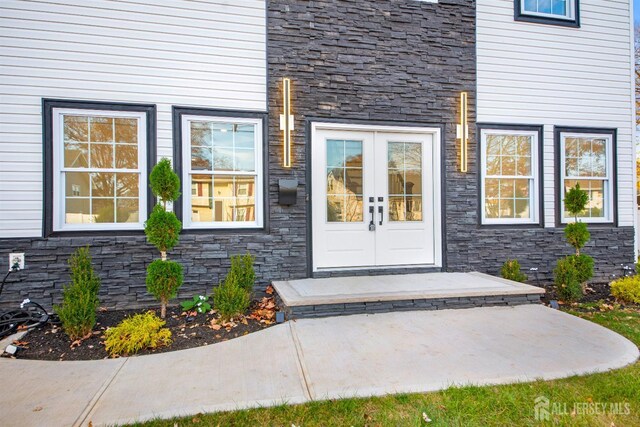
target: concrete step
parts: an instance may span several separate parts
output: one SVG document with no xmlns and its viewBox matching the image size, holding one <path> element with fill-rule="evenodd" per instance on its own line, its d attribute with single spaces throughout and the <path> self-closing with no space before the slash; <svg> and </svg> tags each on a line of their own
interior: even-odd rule
<svg viewBox="0 0 640 427">
<path fill-rule="evenodd" d="M 368 313 L 382 313 L 400 311 L 458 309 L 481 307 L 538 304 L 545 289 L 475 272 L 471 273 L 433 273 L 398 275 L 344 277 L 285 281 L 275 281 L 273 285 L 281 305 L 289 319 L 335 316 Z"/>
</svg>

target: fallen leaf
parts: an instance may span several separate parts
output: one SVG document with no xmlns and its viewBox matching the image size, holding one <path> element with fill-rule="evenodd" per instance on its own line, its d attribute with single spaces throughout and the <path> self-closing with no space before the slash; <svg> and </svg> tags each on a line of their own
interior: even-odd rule
<svg viewBox="0 0 640 427">
<path fill-rule="evenodd" d="M 33 412 L 38 412 L 42 410 L 43 408 L 40 406 L 36 406 L 33 410 Z"/>
<path fill-rule="evenodd" d="M 23 347 L 28 348 L 28 346 L 29 342 L 25 341 L 16 340 L 12 342 L 12 344 L 19 347 Z"/>
<path fill-rule="evenodd" d="M 212 329 L 215 331 L 217 331 L 221 329 L 222 327 L 221 325 L 215 324 L 211 324 L 210 327 Z"/>
<path fill-rule="evenodd" d="M 274 289 L 272 285 L 268 285 L 265 292 L 270 295 L 274 293 Z"/>
<path fill-rule="evenodd" d="M 78 340 L 73 341 L 70 346 L 71 349 L 75 348 L 80 346 L 82 342 L 82 339 L 78 339 Z"/>
<path fill-rule="evenodd" d="M 426 412 L 423 412 L 422 415 L 423 420 L 427 423 L 429 423 L 433 421 L 427 416 Z"/>
</svg>

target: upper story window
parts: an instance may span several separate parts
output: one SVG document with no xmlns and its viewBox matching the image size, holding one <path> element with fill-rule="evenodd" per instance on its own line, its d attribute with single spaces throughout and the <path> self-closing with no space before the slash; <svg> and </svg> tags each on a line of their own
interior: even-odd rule
<svg viewBox="0 0 640 427">
<path fill-rule="evenodd" d="M 579 27 L 579 0 L 515 0 L 515 18 L 516 20 L 548 24 L 553 24 L 567 26 Z"/>
<path fill-rule="evenodd" d="M 187 191 L 183 191 L 181 211 L 186 229 L 218 228 L 222 229 L 235 228 L 260 228 L 263 224 L 263 175 L 262 171 L 263 119 L 250 117 L 233 117 L 179 113 L 181 128 L 181 139 L 176 145 L 181 146 L 183 185 Z"/>
<path fill-rule="evenodd" d="M 539 224 L 539 208 L 541 204 L 539 188 L 539 130 L 514 129 L 481 129 L 481 139 L 480 143 L 481 157 L 481 214 L 482 224 L 492 225 L 509 224 Z"/>
<path fill-rule="evenodd" d="M 573 222 L 573 216 L 564 208 L 564 199 L 566 192 L 577 184 L 590 195 L 585 211 L 578 216 L 583 222 L 604 223 L 613 222 L 614 214 L 614 178 L 614 134 L 611 130 L 603 133 L 568 129 L 566 130 L 557 130 L 559 139 L 560 181 L 560 201 L 561 223 Z"/>
<path fill-rule="evenodd" d="M 45 168 L 45 236 L 55 232 L 67 232 L 129 230 L 141 230 L 147 217 L 147 210 L 150 203 L 147 192 L 147 174 L 151 158 L 156 154 L 149 130 L 151 125 L 155 129 L 155 106 L 55 100 L 44 100 L 45 132 L 44 136 Z"/>
</svg>

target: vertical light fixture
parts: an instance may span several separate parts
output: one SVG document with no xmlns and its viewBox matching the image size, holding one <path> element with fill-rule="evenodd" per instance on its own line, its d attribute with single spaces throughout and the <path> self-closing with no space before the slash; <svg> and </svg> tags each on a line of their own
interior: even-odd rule
<svg viewBox="0 0 640 427">
<path fill-rule="evenodd" d="M 291 167 L 291 131 L 294 130 L 294 117 L 291 113 L 291 83 L 289 78 L 283 78 L 282 81 L 283 103 L 283 114 L 280 115 L 280 128 L 283 133 L 283 167 L 287 168 Z"/>
<path fill-rule="evenodd" d="M 457 125 L 457 137 L 460 141 L 460 172 L 466 173 L 468 169 L 467 165 L 468 163 L 468 138 L 469 134 L 468 115 L 468 96 L 467 92 L 461 92 L 460 97 L 460 124 Z"/>
</svg>

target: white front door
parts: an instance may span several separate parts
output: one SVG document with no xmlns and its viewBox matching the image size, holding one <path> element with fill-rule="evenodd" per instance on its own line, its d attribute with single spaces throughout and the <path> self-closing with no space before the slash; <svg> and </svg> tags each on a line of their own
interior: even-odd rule
<svg viewBox="0 0 640 427">
<path fill-rule="evenodd" d="M 440 213 L 438 130 L 372 129 L 361 127 L 357 129 L 323 128 L 315 124 L 312 134 L 312 181 L 313 265 L 314 271 L 326 269 L 350 269 L 378 267 L 440 265 Z"/>
</svg>

